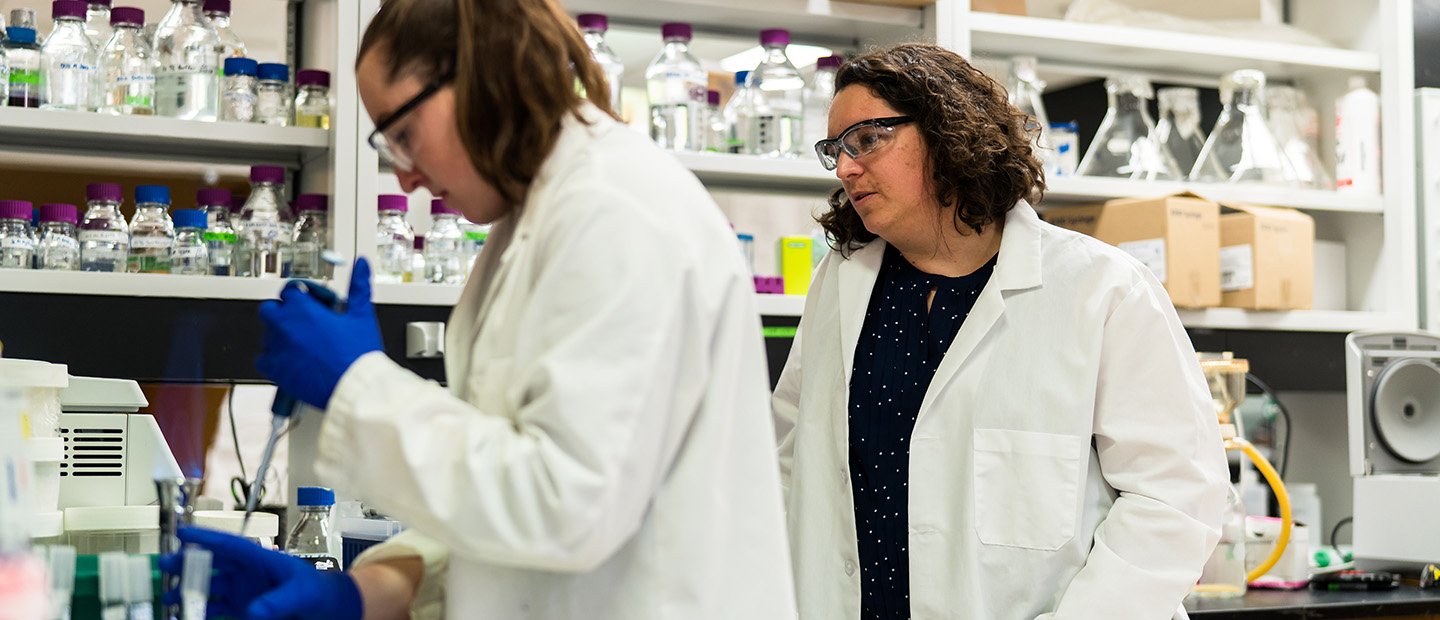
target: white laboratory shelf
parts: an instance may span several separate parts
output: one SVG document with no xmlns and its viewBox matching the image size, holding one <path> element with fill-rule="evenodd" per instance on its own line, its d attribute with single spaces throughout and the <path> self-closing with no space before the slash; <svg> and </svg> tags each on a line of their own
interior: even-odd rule
<svg viewBox="0 0 1440 620">
<path fill-rule="evenodd" d="M 1260 69 L 1272 78 L 1337 72 L 1378 73 L 1382 67 L 1379 53 L 1323 47 L 1256 41 L 1179 32 L 1073 22 L 1053 19 L 975 12 L 968 15 L 974 53 L 999 56 L 1022 55 L 1040 56 L 1042 64 L 1114 68 L 1129 71 L 1159 71 L 1217 78 L 1224 73 L 1240 69 Z"/>
<path fill-rule="evenodd" d="M 838 188 L 840 184 L 833 171 L 826 171 L 817 160 L 812 158 L 788 159 L 765 158 L 756 156 L 709 153 L 676 153 L 677 158 L 701 180 L 708 185 L 715 185 L 762 189 L 824 192 Z"/>
<path fill-rule="evenodd" d="M 283 165 L 295 167 L 326 153 L 331 145 L 331 132 L 322 129 L 286 127 L 246 123 L 192 121 L 152 116 L 114 116 L 102 114 L 4 107 L 0 109 L 0 149 L 11 155 L 21 152 L 36 153 L 74 153 L 138 159 L 172 159 L 177 161 Z"/>
<path fill-rule="evenodd" d="M 285 280 L 181 275 L 48 271 L 0 269 L 0 292 L 102 296 L 152 297 L 236 300 L 262 300 L 276 298 Z"/>
<path fill-rule="evenodd" d="M 1310 310 L 1282 311 L 1250 311 L 1232 308 L 1210 308 L 1195 310 L 1180 310 L 1179 314 L 1182 322 L 1186 327 L 1194 329 L 1260 330 L 1265 331 L 1348 332 L 1363 330 L 1394 329 L 1403 328 L 1405 321 L 1398 315 L 1380 312 Z"/>
<path fill-rule="evenodd" d="M 1216 184 L 1158 181 L 1152 182 L 1090 177 L 1059 177 L 1047 179 L 1048 188 L 1044 204 L 1053 205 L 1067 203 L 1100 202 L 1116 198 L 1158 196 L 1189 191 L 1214 200 L 1256 205 L 1289 207 L 1310 211 L 1380 214 L 1384 212 L 1384 197 L 1379 195 L 1347 194 L 1333 191 L 1239 184 Z"/>
<path fill-rule="evenodd" d="M 767 28 L 788 28 L 797 42 L 830 41 L 853 43 L 877 38 L 890 40 L 911 39 L 920 36 L 925 25 L 923 9 L 884 6 L 827 0 L 567 0 L 564 4 L 571 13 L 606 13 L 612 22 L 645 25 L 657 25 L 664 21 L 681 20 L 694 24 L 697 30 L 752 34 Z"/>
<path fill-rule="evenodd" d="M 372 286 L 372 298 L 374 303 L 392 305 L 445 306 L 454 306 L 458 301 L 464 285 L 450 285 L 412 282 L 410 283 L 377 283 Z"/>
<path fill-rule="evenodd" d="M 760 314 L 764 316 L 781 317 L 798 317 L 802 315 L 807 297 L 803 295 L 791 295 L 761 294 L 756 296 Z"/>
</svg>

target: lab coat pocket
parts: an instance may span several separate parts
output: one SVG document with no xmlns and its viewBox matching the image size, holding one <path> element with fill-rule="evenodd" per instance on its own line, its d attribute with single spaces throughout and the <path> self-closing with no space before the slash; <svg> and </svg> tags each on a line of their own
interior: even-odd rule
<svg viewBox="0 0 1440 620">
<path fill-rule="evenodd" d="M 973 436 L 974 458 L 973 470 L 975 531 L 983 544 L 1055 551 L 1074 537 L 1076 527 L 1081 470 L 1089 444 L 1086 437 L 999 429 L 976 429 Z"/>
</svg>

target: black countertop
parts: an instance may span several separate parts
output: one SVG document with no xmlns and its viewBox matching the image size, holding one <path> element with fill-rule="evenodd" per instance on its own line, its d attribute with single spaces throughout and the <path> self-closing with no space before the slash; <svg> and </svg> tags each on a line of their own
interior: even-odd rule
<svg viewBox="0 0 1440 620">
<path fill-rule="evenodd" d="M 1255 620 L 1269 618 L 1298 619 L 1346 619 L 1353 618 L 1423 616 L 1427 614 L 1440 615 L 1440 590 L 1420 590 L 1412 586 L 1402 586 L 1396 589 L 1385 591 L 1319 591 L 1307 589 L 1294 591 L 1251 590 L 1243 598 L 1231 599 L 1188 600 L 1184 606 L 1192 617 L 1202 620 Z"/>
</svg>

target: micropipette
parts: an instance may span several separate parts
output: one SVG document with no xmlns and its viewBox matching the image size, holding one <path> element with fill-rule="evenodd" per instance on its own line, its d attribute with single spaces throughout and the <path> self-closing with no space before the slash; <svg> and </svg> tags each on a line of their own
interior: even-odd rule
<svg viewBox="0 0 1440 620">
<path fill-rule="evenodd" d="M 286 424 L 293 418 L 299 403 L 294 397 L 282 390 L 277 389 L 272 405 L 272 426 L 253 482 L 248 489 L 244 517 L 242 521 L 241 535 L 245 533 L 249 519 L 257 507 L 261 486 L 271 461 L 278 440 L 283 435 Z M 330 289 L 319 283 L 309 280 L 294 280 L 302 290 L 337 312 L 345 312 L 345 303 Z M 329 250 L 321 251 L 320 257 L 324 262 L 337 266 L 343 264 L 344 260 L 340 254 Z"/>
</svg>

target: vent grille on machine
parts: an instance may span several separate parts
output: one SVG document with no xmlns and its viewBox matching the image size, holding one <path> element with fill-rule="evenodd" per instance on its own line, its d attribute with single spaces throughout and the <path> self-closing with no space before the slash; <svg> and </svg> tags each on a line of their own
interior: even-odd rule
<svg viewBox="0 0 1440 620">
<path fill-rule="evenodd" d="M 86 428 L 60 428 L 59 432 L 63 440 L 65 453 L 60 468 L 62 477 L 120 477 L 124 475 L 124 455 L 125 433 L 124 429 Z"/>
</svg>

